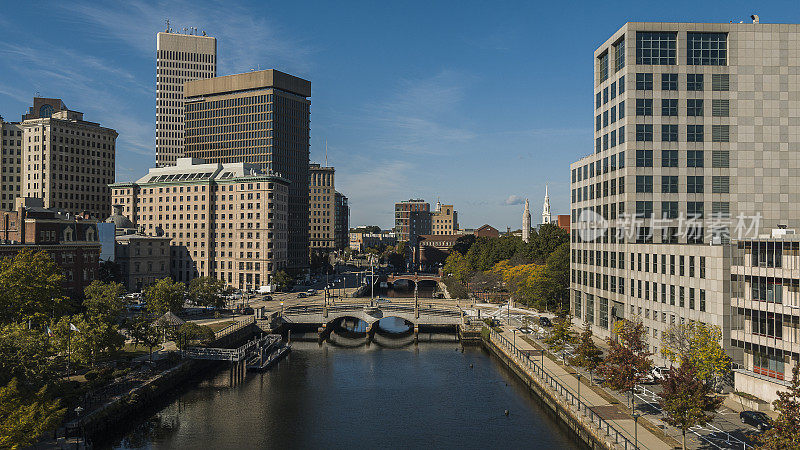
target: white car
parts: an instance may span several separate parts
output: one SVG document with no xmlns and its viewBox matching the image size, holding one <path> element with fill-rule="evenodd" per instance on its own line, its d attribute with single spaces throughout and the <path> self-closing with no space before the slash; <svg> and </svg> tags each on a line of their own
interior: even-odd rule
<svg viewBox="0 0 800 450">
<path fill-rule="evenodd" d="M 665 367 L 654 367 L 651 372 L 652 376 L 655 381 L 659 381 L 659 382 L 664 379 L 669 371 L 669 369 Z"/>
</svg>

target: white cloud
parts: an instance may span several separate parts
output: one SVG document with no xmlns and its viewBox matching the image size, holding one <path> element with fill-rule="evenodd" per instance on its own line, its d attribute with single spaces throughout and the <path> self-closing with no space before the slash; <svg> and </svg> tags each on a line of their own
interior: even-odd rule
<svg viewBox="0 0 800 450">
<path fill-rule="evenodd" d="M 524 204 L 525 200 L 525 199 L 519 196 L 512 194 L 504 201 L 504 205 L 519 205 Z"/>
</svg>

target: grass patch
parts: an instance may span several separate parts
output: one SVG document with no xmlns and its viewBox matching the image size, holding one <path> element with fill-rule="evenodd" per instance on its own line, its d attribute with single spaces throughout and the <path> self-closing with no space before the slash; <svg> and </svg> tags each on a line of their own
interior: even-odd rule
<svg viewBox="0 0 800 450">
<path fill-rule="evenodd" d="M 232 320 L 228 321 L 220 322 L 208 324 L 206 326 L 216 333 L 216 332 L 221 330 L 221 329 L 225 328 L 234 323 L 236 322 Z"/>
</svg>

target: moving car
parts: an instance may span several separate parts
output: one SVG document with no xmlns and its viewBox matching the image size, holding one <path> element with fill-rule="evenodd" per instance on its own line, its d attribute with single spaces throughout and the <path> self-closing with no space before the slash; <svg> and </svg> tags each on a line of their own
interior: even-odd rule
<svg viewBox="0 0 800 450">
<path fill-rule="evenodd" d="M 300 298 L 305 298 L 307 297 L 306 293 L 302 292 L 298 293 L 297 296 L 298 300 Z"/>
<path fill-rule="evenodd" d="M 531 328 L 527 327 L 521 327 L 517 329 L 520 330 L 518 331 L 524 334 L 530 334 L 534 331 Z"/>
<path fill-rule="evenodd" d="M 741 412 L 740 413 L 740 419 L 743 424 L 749 424 L 758 428 L 759 431 L 765 431 L 773 427 L 768 416 L 764 412 L 758 411 L 754 411 L 746 410 Z"/>
</svg>

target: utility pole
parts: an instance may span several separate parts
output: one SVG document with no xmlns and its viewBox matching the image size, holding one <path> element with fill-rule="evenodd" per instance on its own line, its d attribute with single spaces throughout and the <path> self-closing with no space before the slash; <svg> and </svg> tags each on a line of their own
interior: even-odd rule
<svg viewBox="0 0 800 450">
<path fill-rule="evenodd" d="M 373 266 L 374 261 L 373 257 L 370 257 L 371 279 L 370 277 L 371 289 L 371 305 L 373 304 L 374 300 L 374 264 Z"/>
</svg>

